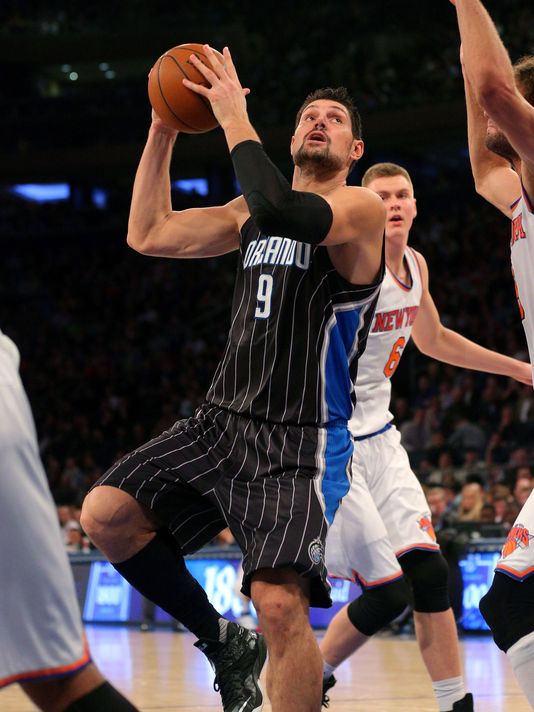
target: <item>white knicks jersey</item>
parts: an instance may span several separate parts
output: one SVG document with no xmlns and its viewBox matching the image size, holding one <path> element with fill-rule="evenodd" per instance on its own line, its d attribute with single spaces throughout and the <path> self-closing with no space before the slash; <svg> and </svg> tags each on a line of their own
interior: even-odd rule
<svg viewBox="0 0 534 712">
<path fill-rule="evenodd" d="M 379 296 L 365 351 L 359 362 L 355 386 L 357 403 L 349 424 L 349 429 L 354 436 L 365 436 L 379 431 L 389 423 L 393 417 L 389 410 L 391 391 L 391 378 L 395 371 L 411 334 L 412 327 L 418 312 L 422 294 L 422 280 L 419 263 L 413 250 L 407 246 L 404 257 L 411 277 L 410 284 L 404 284 L 387 268 Z"/>
<path fill-rule="evenodd" d="M 521 317 L 526 336 L 531 364 L 534 364 L 534 205 L 523 187 L 522 196 L 512 206 L 512 220 L 511 255 L 512 271 L 516 286 L 516 293 Z"/>
</svg>

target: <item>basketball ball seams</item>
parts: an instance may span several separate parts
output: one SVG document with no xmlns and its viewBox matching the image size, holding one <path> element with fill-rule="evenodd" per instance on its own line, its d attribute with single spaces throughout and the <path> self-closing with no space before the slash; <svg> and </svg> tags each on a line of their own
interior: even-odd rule
<svg viewBox="0 0 534 712">
<path fill-rule="evenodd" d="M 203 51 L 203 46 L 199 44 L 189 43 L 173 47 L 158 58 L 155 63 L 149 76 L 148 89 L 149 99 L 156 113 L 160 115 L 163 122 L 176 129 L 185 133 L 196 134 L 204 133 L 217 127 L 218 123 L 210 103 L 207 98 L 184 86 L 182 77 L 190 81 L 199 83 L 208 89 L 211 85 L 202 75 L 190 58 L 193 53 L 205 66 L 209 66 L 208 57 Z M 172 60 L 172 64 L 163 61 L 168 58 Z M 218 53 L 222 62 L 224 57 Z"/>
<path fill-rule="evenodd" d="M 174 56 L 170 54 L 166 54 L 166 56 L 173 60 L 177 66 L 183 74 L 186 79 L 192 81 L 187 72 L 182 65 Z M 210 102 L 206 98 L 201 95 L 196 95 L 205 105 L 211 114 L 215 119 L 211 106 Z M 207 59 L 205 55 L 196 51 L 191 50 L 191 54 L 194 54 L 199 57 L 203 57 Z M 181 49 L 189 50 L 189 47 L 181 47 Z M 204 86 L 210 86 L 205 84 Z"/>
<path fill-rule="evenodd" d="M 189 128 L 195 131 L 199 132 L 203 131 L 183 120 L 172 108 L 169 104 L 165 96 L 161 85 L 160 74 L 160 69 L 164 58 L 167 57 L 171 58 L 183 73 L 184 73 L 181 67 L 171 55 L 163 55 L 160 59 L 158 66 L 158 87 L 162 98 L 167 108 L 174 117 L 180 122 Z"/>
</svg>

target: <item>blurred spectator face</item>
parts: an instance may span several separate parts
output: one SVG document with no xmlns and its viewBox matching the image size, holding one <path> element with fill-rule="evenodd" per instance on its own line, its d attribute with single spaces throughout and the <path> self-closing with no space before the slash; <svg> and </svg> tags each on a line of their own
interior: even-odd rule
<svg viewBox="0 0 534 712">
<path fill-rule="evenodd" d="M 487 503 L 483 505 L 480 516 L 480 521 L 487 523 L 493 523 L 495 520 L 495 510 L 492 504 Z"/>
<path fill-rule="evenodd" d="M 513 493 L 515 499 L 521 508 L 525 504 L 532 491 L 533 486 L 531 478 L 520 478 L 516 482 Z"/>
<path fill-rule="evenodd" d="M 514 524 L 516 520 L 519 513 L 519 506 L 515 503 L 508 503 L 503 519 L 503 523 L 508 527 L 506 528 L 511 528 Z"/>
<path fill-rule="evenodd" d="M 479 458 L 478 454 L 476 450 L 471 449 L 464 452 L 464 464 L 468 466 L 473 465 L 477 463 Z"/>
<path fill-rule="evenodd" d="M 72 551 L 77 550 L 82 548 L 82 542 L 83 536 L 81 530 L 79 526 L 72 522 L 67 526 L 66 542 L 66 546 Z"/>
<path fill-rule="evenodd" d="M 528 463 L 529 459 L 528 452 L 526 448 L 518 448 L 512 452 L 510 458 L 510 462 L 509 464 L 513 465 L 517 465 L 524 466 L 528 467 Z"/>
<path fill-rule="evenodd" d="M 482 489 L 480 485 L 476 483 L 470 483 L 465 485 L 462 489 L 461 502 L 461 506 L 464 512 L 470 512 L 478 506 L 483 496 Z"/>
<path fill-rule="evenodd" d="M 71 507 L 66 505 L 61 506 L 57 507 L 58 516 L 61 526 L 63 527 L 73 518 L 72 515 Z"/>
<path fill-rule="evenodd" d="M 414 220 L 417 214 L 416 203 L 413 192 L 413 186 L 404 175 L 377 177 L 366 186 L 381 197 L 387 210 L 386 225 L 386 238 L 388 242 L 402 243 L 406 241 Z"/>
<path fill-rule="evenodd" d="M 439 454 L 438 461 L 438 465 L 439 469 L 444 470 L 453 470 L 454 468 L 452 458 L 450 453 L 446 451 Z"/>
<path fill-rule="evenodd" d="M 504 497 L 499 495 L 494 498 L 493 503 L 495 516 L 494 518 L 498 521 L 502 521 L 505 517 L 506 512 L 508 505 L 507 499 Z"/>
<path fill-rule="evenodd" d="M 432 516 L 437 518 L 441 517 L 447 508 L 447 502 L 445 490 L 442 488 L 436 487 L 430 489 L 427 495 L 427 499 Z"/>
<path fill-rule="evenodd" d="M 530 467 L 520 466 L 517 470 L 516 476 L 516 480 L 523 479 L 532 479 L 532 472 Z"/>
</svg>

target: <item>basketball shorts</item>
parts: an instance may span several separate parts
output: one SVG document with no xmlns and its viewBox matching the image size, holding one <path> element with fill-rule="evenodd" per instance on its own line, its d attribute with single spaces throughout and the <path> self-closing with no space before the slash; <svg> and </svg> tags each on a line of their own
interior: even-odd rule
<svg viewBox="0 0 534 712">
<path fill-rule="evenodd" d="M 2 340 L 6 338 L 0 334 L 0 520 L 3 526 L 0 541 L 0 687 L 16 682 L 27 682 L 74 673 L 89 663 L 90 658 L 83 636 L 79 610 L 71 570 L 61 537 L 57 515 L 40 459 L 32 414 L 18 374 L 18 359 L 13 360 L 14 352 L 3 348 Z"/>
<path fill-rule="evenodd" d="M 330 575 L 355 581 L 365 588 L 381 585 L 403 576 L 397 559 L 413 549 L 439 550 L 432 524 L 430 512 L 421 486 L 410 466 L 407 454 L 400 442 L 400 433 L 393 425 L 383 431 L 362 439 L 354 439 L 351 488 L 338 509 L 328 535 L 326 550 L 326 562 Z"/>
<path fill-rule="evenodd" d="M 516 580 L 521 581 L 534 574 L 534 544 L 530 545 L 534 535 L 534 496 L 531 494 L 519 513 L 517 518 L 507 537 L 495 570 L 507 575 Z"/>
<path fill-rule="evenodd" d="M 331 604 L 324 560 L 324 546 L 329 518 L 349 486 L 352 445 L 346 426 L 323 428 L 258 422 L 205 403 L 192 418 L 179 421 L 168 431 L 124 457 L 102 476 L 97 485 L 111 485 L 126 491 L 151 510 L 162 524 L 168 527 L 185 554 L 195 552 L 210 541 L 222 528 L 229 527 L 243 553 L 243 593 L 250 596 L 251 575 L 260 569 L 291 567 L 301 575 L 310 579 L 310 604 L 324 608 Z"/>
</svg>

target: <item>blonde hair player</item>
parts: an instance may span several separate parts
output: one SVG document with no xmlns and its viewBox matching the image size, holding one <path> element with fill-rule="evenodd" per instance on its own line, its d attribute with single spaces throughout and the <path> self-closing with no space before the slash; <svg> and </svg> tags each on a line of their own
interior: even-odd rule
<svg viewBox="0 0 534 712">
<path fill-rule="evenodd" d="M 477 191 L 512 220 L 511 260 L 519 309 L 525 332 L 531 361 L 534 353 L 534 56 L 525 57 L 513 66 L 491 18 L 479 0 L 455 0 L 462 44 L 462 55 L 468 115 L 469 153 Z M 534 548 L 531 544 L 534 530 L 534 496 L 530 495 L 510 532 L 502 552 L 490 590 L 481 600 L 480 609 L 493 634 L 496 644 L 507 654 L 520 685 L 534 709 Z"/>
<path fill-rule="evenodd" d="M 0 566 L 2 573 L 2 593 L 0 597 L 0 688 L 17 682 L 31 700 L 44 712 L 136 712 L 136 708 L 105 680 L 92 662 L 82 629 L 72 574 L 61 536 L 58 518 L 41 461 L 32 414 L 18 371 L 20 358 L 18 349 L 11 339 L 0 331 L 0 518 L 3 534 L 0 538 Z"/>
<path fill-rule="evenodd" d="M 411 178 L 404 168 L 388 162 L 370 167 L 361 183 L 381 196 L 387 210 L 386 233 L 386 272 L 364 355 L 360 360 L 355 386 L 357 404 L 349 426 L 354 438 L 354 447 L 351 490 L 342 502 L 327 537 L 326 560 L 329 573 L 360 582 L 364 593 L 339 612 L 332 621 L 320 646 L 324 660 L 324 692 L 334 684 L 333 669 L 402 611 L 409 600 L 404 573 L 413 587 L 416 636 L 424 662 L 430 675 L 440 711 L 467 712 L 473 710 L 472 694 L 466 694 L 461 669 L 455 620 L 449 603 L 447 565 L 439 550 L 431 522 L 431 514 L 421 486 L 412 470 L 390 412 L 391 380 L 411 334 L 420 352 L 452 365 L 513 377 L 522 382 L 531 383 L 530 365 L 485 349 L 441 325 L 438 312 L 430 294 L 428 268 L 423 256 L 408 246 L 409 233 L 417 211 Z"/>
</svg>

